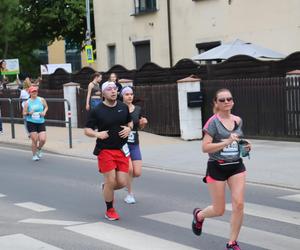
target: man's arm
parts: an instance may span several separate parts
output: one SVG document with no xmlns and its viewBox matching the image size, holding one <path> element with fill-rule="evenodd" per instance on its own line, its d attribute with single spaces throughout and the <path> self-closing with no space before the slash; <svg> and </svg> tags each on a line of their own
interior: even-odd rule
<svg viewBox="0 0 300 250">
<path fill-rule="evenodd" d="M 94 130 L 90 128 L 85 128 L 84 130 L 84 134 L 89 137 L 95 138 L 95 137 L 99 139 L 103 140 L 109 137 L 108 133 L 108 129 L 107 131 L 103 131 L 97 132 Z"/>
</svg>

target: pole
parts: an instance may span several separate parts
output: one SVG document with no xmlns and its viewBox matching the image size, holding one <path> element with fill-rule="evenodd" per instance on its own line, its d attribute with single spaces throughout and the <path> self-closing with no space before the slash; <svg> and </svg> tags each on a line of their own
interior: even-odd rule
<svg viewBox="0 0 300 250">
<path fill-rule="evenodd" d="M 170 0 L 167 0 L 167 17 L 168 29 L 168 33 L 169 49 L 169 57 L 170 67 L 173 67 L 173 56 L 172 39 L 172 34 L 171 17 L 171 13 Z"/>
<path fill-rule="evenodd" d="M 91 45 L 91 28 L 90 11 L 90 0 L 86 0 L 86 20 L 87 24 L 86 37 L 86 45 Z M 91 67 L 91 63 L 89 63 L 89 67 Z"/>
<path fill-rule="evenodd" d="M 9 106 L 10 104 L 9 110 L 10 108 L 10 115 L 11 127 L 12 139 L 15 139 L 15 131 L 14 120 L 14 116 L 13 103 L 11 99 L 7 100 L 9 101 Z"/>
<path fill-rule="evenodd" d="M 87 24 L 86 37 L 86 43 L 87 45 L 91 45 L 91 28 L 90 13 L 90 1 L 88 0 L 86 0 L 86 20 Z"/>
</svg>

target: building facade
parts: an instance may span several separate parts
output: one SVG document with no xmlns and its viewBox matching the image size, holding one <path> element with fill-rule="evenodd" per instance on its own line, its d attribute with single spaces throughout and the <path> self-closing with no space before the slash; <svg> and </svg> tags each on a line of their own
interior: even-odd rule
<svg viewBox="0 0 300 250">
<path fill-rule="evenodd" d="M 50 46 L 44 46 L 46 47 L 42 49 L 44 50 L 39 50 L 39 54 L 41 62 L 44 64 L 58 64 L 71 63 L 72 67 L 72 72 L 74 72 L 78 71 L 83 67 L 87 66 L 91 66 L 92 68 L 96 68 L 96 62 L 90 65 L 87 62 L 86 58 L 86 54 L 84 50 L 82 51 L 80 47 L 75 45 L 71 43 L 66 40 L 61 40 L 53 42 Z"/>
<path fill-rule="evenodd" d="M 212 48 L 222 43 L 239 39 L 259 45 L 288 55 L 296 51 L 300 51 L 300 0 L 294 0 L 185 0 L 94 0 L 95 26 L 97 49 L 97 70 L 105 71 L 115 64 L 120 64 L 129 69 L 139 68 L 146 62 L 153 62 L 163 67 L 174 66 L 181 58 L 188 58 Z"/>
</svg>

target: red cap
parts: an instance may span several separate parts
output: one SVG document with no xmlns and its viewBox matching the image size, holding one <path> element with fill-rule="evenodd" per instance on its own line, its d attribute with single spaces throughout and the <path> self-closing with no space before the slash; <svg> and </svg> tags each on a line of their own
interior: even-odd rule
<svg viewBox="0 0 300 250">
<path fill-rule="evenodd" d="M 28 92 L 30 93 L 39 91 L 38 90 L 38 88 L 36 86 L 33 86 L 29 87 Z"/>
</svg>

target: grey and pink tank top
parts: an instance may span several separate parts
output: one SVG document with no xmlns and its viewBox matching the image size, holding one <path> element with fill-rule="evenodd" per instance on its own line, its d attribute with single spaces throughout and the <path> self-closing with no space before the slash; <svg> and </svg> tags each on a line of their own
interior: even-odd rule
<svg viewBox="0 0 300 250">
<path fill-rule="evenodd" d="M 236 133 L 240 138 L 243 137 L 242 126 L 242 121 L 239 117 L 232 115 L 231 115 L 234 121 L 235 125 L 234 129 L 231 131 L 226 128 L 222 123 L 220 117 L 216 114 L 215 114 L 207 121 L 203 129 L 204 132 L 210 135 L 213 139 L 213 143 L 217 143 L 222 141 L 225 139 L 229 138 L 230 134 L 232 133 Z M 239 159 L 240 159 L 240 155 L 238 143 L 235 140 L 233 143 L 225 147 L 221 150 L 217 152 L 211 153 L 209 153 L 209 161 L 218 160 L 231 161 L 235 161 Z"/>
</svg>

